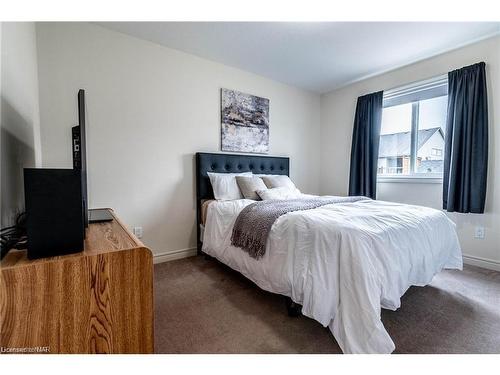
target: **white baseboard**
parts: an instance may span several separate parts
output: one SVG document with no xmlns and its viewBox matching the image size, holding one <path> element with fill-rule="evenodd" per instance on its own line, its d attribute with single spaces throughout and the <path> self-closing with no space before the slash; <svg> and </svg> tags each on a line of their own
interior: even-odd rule
<svg viewBox="0 0 500 375">
<path fill-rule="evenodd" d="M 476 266 L 492 270 L 499 271 L 500 271 L 500 262 L 498 261 L 480 257 L 464 254 L 463 255 L 463 260 L 465 264 L 473 265 Z"/>
<path fill-rule="evenodd" d="M 197 255 L 197 248 L 187 248 L 178 250 L 160 253 L 154 254 L 153 261 L 154 264 L 180 259 Z M 467 264 L 476 266 L 497 271 L 500 271 L 500 262 L 493 260 L 465 254 L 464 253 L 463 258 L 464 263 Z"/>
<path fill-rule="evenodd" d="M 154 264 L 161 263 L 178 259 L 194 256 L 197 254 L 197 248 L 186 248 L 188 249 L 183 249 L 172 251 L 154 254 L 153 258 L 153 262 Z"/>
</svg>

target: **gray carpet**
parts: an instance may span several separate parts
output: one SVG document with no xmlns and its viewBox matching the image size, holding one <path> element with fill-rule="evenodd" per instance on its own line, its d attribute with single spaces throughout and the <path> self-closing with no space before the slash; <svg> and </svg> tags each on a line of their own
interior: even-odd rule
<svg viewBox="0 0 500 375">
<path fill-rule="evenodd" d="M 155 352 L 160 353 L 341 353 L 340 349 L 330 331 L 311 319 L 301 316 L 297 318 L 288 317 L 284 303 L 284 297 L 263 291 L 241 275 L 214 260 L 207 260 L 203 257 L 193 257 L 155 265 Z M 466 265 L 464 271 L 445 271 L 436 276 L 430 285 L 423 288 L 413 287 L 403 296 L 401 308 L 395 312 L 383 310 L 382 317 L 385 326 L 395 343 L 397 353 L 500 353 L 500 273 Z"/>
</svg>

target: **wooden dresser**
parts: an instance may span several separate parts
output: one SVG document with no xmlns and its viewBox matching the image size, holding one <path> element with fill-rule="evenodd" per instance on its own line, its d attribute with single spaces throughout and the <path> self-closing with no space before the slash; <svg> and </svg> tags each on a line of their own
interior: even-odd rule
<svg viewBox="0 0 500 375">
<path fill-rule="evenodd" d="M 140 242 L 120 221 L 113 213 L 114 218 L 112 222 L 90 224 L 86 234 L 85 249 L 82 253 L 28 261 L 25 251 L 11 250 L 1 262 L 0 293 L 0 344 L 3 352 L 97 353 L 153 353 L 153 267 L 151 251 Z"/>
</svg>

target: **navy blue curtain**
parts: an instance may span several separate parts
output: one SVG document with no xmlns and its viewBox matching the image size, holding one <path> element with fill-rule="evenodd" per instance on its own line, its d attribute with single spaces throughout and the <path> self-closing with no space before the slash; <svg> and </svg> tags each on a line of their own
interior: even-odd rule
<svg viewBox="0 0 500 375">
<path fill-rule="evenodd" d="M 375 199 L 376 195 L 377 164 L 378 156 L 382 110 L 383 92 L 379 91 L 374 93 L 358 97 L 355 115 L 352 140 L 350 168 L 349 189 L 349 195 L 354 196 L 363 195 Z"/>
<path fill-rule="evenodd" d="M 488 156 L 488 125 L 487 92 L 485 69 L 485 63 L 483 62 L 449 72 L 448 77 L 448 108 L 445 141 L 444 170 L 443 179 L 443 208 L 450 212 L 473 213 L 484 213 L 487 182 Z"/>
</svg>

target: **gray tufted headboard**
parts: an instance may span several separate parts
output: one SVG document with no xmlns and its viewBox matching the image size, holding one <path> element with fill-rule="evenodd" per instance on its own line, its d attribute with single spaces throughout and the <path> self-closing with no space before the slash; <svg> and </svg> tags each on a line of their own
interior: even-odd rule
<svg viewBox="0 0 500 375">
<path fill-rule="evenodd" d="M 278 157 L 255 155 L 245 155 L 217 153 L 196 153 L 196 196 L 197 218 L 197 232 L 198 252 L 201 251 L 200 233 L 201 215 L 201 201 L 204 199 L 213 199 L 213 191 L 207 172 L 226 173 L 236 173 L 252 171 L 255 174 L 274 174 L 289 175 L 289 157 Z"/>
</svg>

